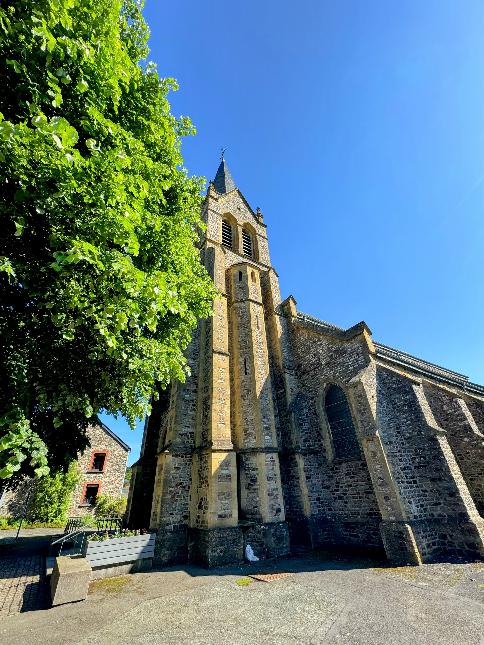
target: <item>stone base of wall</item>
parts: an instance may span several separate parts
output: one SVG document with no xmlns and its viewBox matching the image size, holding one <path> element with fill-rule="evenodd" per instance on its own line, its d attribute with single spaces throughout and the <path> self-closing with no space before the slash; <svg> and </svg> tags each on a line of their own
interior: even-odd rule
<svg viewBox="0 0 484 645">
<path fill-rule="evenodd" d="M 185 563 L 188 561 L 188 527 L 185 525 L 168 528 L 162 528 L 158 529 L 156 537 L 154 563 L 157 566 L 166 566 L 174 564 Z"/>
<path fill-rule="evenodd" d="M 237 564 L 243 562 L 243 549 L 244 547 L 242 533 L 240 527 L 228 527 L 229 528 L 193 529 L 189 529 L 189 538 L 188 553 L 189 561 L 207 567 L 215 567 L 230 564 Z"/>
<path fill-rule="evenodd" d="M 245 553 L 245 547 L 250 544 L 256 556 L 262 559 L 282 557 L 290 553 L 290 545 L 289 528 L 287 522 L 261 523 L 257 522 L 253 523 L 251 522 L 246 525 L 242 525 L 244 553 Z"/>
<path fill-rule="evenodd" d="M 407 522 L 389 521 L 382 521 L 380 525 L 380 530 L 387 558 L 393 563 L 399 565 L 417 565 L 421 564 L 421 559 L 420 555 L 411 526 Z"/>
<path fill-rule="evenodd" d="M 302 518 L 304 519 L 292 520 L 288 520 L 289 538 L 290 539 L 291 551 L 296 552 L 301 549 L 304 550 L 311 549 L 313 546 L 309 518 Z"/>
<path fill-rule="evenodd" d="M 467 518 L 463 519 L 453 518 L 434 518 L 430 519 L 409 521 L 412 529 L 422 562 L 445 561 L 455 558 L 461 558 L 471 560 L 484 560 L 484 519 L 478 523 L 471 521 Z"/>
<path fill-rule="evenodd" d="M 156 538 L 154 564 L 158 566 L 165 566 L 190 562 L 209 567 L 215 567 L 230 564 L 237 564 L 243 562 L 246 544 L 251 545 L 256 555 L 261 559 L 280 557 L 289 554 L 290 550 L 289 530 L 286 522 L 266 523 L 251 522 L 246 525 L 240 525 L 236 527 L 204 529 L 195 529 L 184 526 L 169 528 L 159 529 Z"/>
<path fill-rule="evenodd" d="M 309 518 L 308 523 L 308 529 L 312 547 L 317 547 L 326 546 L 330 547 L 337 546 L 347 546 L 356 547 L 363 550 L 366 549 L 376 550 L 384 548 L 380 532 L 380 520 L 377 518 L 368 518 L 364 520 L 353 520 L 351 521 L 334 517 L 330 518 L 326 517 L 324 518 Z"/>
</svg>

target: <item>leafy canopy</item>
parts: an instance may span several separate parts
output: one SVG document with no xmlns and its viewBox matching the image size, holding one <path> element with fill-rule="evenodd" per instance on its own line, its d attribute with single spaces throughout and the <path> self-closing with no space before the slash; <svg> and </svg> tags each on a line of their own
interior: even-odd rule
<svg viewBox="0 0 484 645">
<path fill-rule="evenodd" d="M 135 0 L 13 0 L 0 8 L 0 338 L 0 478 L 23 472 L 47 473 L 49 465 L 67 464 L 87 443 L 85 429 L 101 410 L 125 416 L 131 425 L 146 412 L 156 382 L 164 386 L 172 379 L 184 379 L 186 368 L 183 353 L 198 319 L 210 315 L 214 288 L 199 258 L 201 179 L 187 176 L 180 150 L 181 137 L 194 133 L 189 118 L 172 116 L 166 95 L 177 87 L 173 80 L 160 78 L 153 64 L 146 64 L 148 30 Z"/>
<path fill-rule="evenodd" d="M 127 498 L 120 496 L 115 497 L 107 495 L 99 495 L 96 499 L 94 513 L 96 517 L 123 517 L 126 510 L 127 502 Z"/>
<path fill-rule="evenodd" d="M 47 475 L 39 478 L 34 484 L 35 488 L 31 501 L 28 507 L 28 520 L 31 522 L 48 523 L 62 523 L 66 521 L 72 498 L 72 494 L 80 480 L 80 474 L 78 468 L 77 462 L 71 462 L 68 468 L 67 472 L 56 472 L 53 476 Z"/>
</svg>

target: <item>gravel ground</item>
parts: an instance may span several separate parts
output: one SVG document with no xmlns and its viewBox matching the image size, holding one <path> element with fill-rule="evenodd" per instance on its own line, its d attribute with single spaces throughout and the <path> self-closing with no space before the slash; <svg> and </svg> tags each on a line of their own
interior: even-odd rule
<svg viewBox="0 0 484 645">
<path fill-rule="evenodd" d="M 155 645 L 188 644 L 276 644 L 281 643 L 371 645 L 484 645 L 484 564 L 442 564 L 395 568 L 376 566 L 371 561 L 336 558 L 321 552 L 310 556 L 208 571 L 190 566 L 143 573 L 93 582 L 86 602 L 9 616 L 0 623 L 0 641 L 1 645 L 22 641 L 30 644 L 125 645 L 134 643 Z M 257 581 L 251 575 L 273 573 L 291 574 Z"/>
</svg>

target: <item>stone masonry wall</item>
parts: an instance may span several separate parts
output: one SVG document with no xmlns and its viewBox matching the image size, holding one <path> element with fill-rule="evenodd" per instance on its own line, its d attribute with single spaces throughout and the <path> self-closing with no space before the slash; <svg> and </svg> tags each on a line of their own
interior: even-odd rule
<svg viewBox="0 0 484 645">
<path fill-rule="evenodd" d="M 472 510 L 466 504 L 468 492 L 460 485 L 461 475 L 457 468 L 452 468 L 453 458 L 447 443 L 429 424 L 419 399 L 419 382 L 406 377 L 393 370 L 378 366 L 377 373 L 377 416 L 381 439 L 407 517 L 410 521 L 421 556 L 425 560 L 450 554 L 463 554 L 476 551 L 476 544 L 466 531 Z"/>
<path fill-rule="evenodd" d="M 132 528 L 149 528 L 156 472 L 158 449 L 160 438 L 160 428 L 165 427 L 170 405 L 172 388 L 168 387 L 165 391 L 160 391 L 158 401 L 152 401 L 151 415 L 146 419 L 141 450 L 140 458 L 132 467 L 132 473 L 126 515 L 127 524 Z"/>
<path fill-rule="evenodd" d="M 85 484 L 92 482 L 100 482 L 99 495 L 120 496 L 124 481 L 128 454 L 127 450 L 99 426 L 91 426 L 88 430 L 90 445 L 78 459 L 79 468 L 81 473 L 81 480 L 73 494 L 69 515 L 82 515 L 93 510 L 88 506 L 81 504 L 81 497 Z M 92 456 L 96 452 L 107 452 L 103 473 L 90 472 L 90 467 Z"/>
<path fill-rule="evenodd" d="M 479 429 L 471 412 L 472 407 L 477 418 L 479 416 L 477 410 L 478 402 L 467 404 L 464 399 L 457 397 L 455 393 L 445 389 L 426 384 L 425 391 L 434 416 L 438 424 L 447 432 L 449 444 L 479 513 L 484 517 L 484 436 Z"/>
<path fill-rule="evenodd" d="M 0 517 L 9 517 L 18 518 L 23 517 L 25 510 L 26 510 L 29 498 L 29 492 L 33 490 L 34 480 L 31 478 L 25 478 L 13 491 L 5 487 L 0 490 Z"/>
<path fill-rule="evenodd" d="M 330 434 L 324 439 L 323 433 L 325 422 L 322 409 L 324 394 L 327 384 L 335 383 L 345 388 L 353 377 L 368 365 L 368 353 L 365 341 L 358 337 L 348 342 L 343 342 L 301 325 L 295 325 L 292 337 L 296 360 L 296 369 L 300 391 L 290 405 L 292 442 L 296 451 L 300 451 L 304 477 L 302 498 L 307 497 L 309 515 L 313 544 L 346 544 L 378 548 L 382 546 L 379 528 L 381 517 L 365 458 L 362 453 L 360 458 L 340 461 L 333 459 L 328 444 L 331 440 Z M 291 512 L 300 517 L 302 511 L 291 507 Z M 294 497 L 290 492 L 289 498 Z M 300 476 L 300 467 L 297 471 Z"/>
<path fill-rule="evenodd" d="M 289 551 L 289 534 L 293 544 L 382 548 L 395 561 L 418 563 L 444 554 L 484 554 L 484 527 L 476 509 L 484 503 L 480 433 L 484 434 L 484 405 L 470 396 L 458 400 L 403 370 L 390 369 L 383 350 L 371 342 L 371 333 L 363 322 L 346 331 L 297 312 L 293 297 L 281 303 L 277 273 L 271 268 L 266 228 L 259 210 L 255 214 L 237 189 L 221 195 L 210 185 L 202 214 L 207 227 L 201 258 L 220 293 L 211 319 L 200 322 L 187 354 L 192 373 L 185 384 L 173 384 L 168 412 L 159 422 L 156 470 L 150 526 L 158 531 L 155 560 L 162 564 L 191 560 L 212 566 L 241 560 L 244 545 L 250 543 L 261 557 L 279 556 Z M 329 422 L 324 402 L 329 385 L 340 387 L 349 405 Z M 232 249 L 222 245 L 222 222 L 225 218 L 232 226 Z M 349 441 L 334 441 L 333 432 L 350 432 L 352 418 L 357 445 Z M 244 228 L 252 237 L 253 257 L 245 257 L 242 241 Z M 331 389 L 336 405 L 345 407 L 338 390 Z"/>
<path fill-rule="evenodd" d="M 160 528 L 171 529 L 188 524 L 189 516 L 189 493 L 192 476 L 192 457 L 191 453 L 181 454 L 162 453 L 158 457 L 158 461 L 154 492 L 150 527 L 154 529 Z"/>
<path fill-rule="evenodd" d="M 231 329 L 231 361 L 233 389 L 231 393 L 234 444 L 239 451 L 239 496 L 241 517 L 260 519 L 266 522 L 284 521 L 284 503 L 282 494 L 272 386 L 270 372 L 264 311 L 262 303 L 260 272 L 247 264 L 240 264 L 230 268 L 230 301 L 229 305 Z"/>
</svg>

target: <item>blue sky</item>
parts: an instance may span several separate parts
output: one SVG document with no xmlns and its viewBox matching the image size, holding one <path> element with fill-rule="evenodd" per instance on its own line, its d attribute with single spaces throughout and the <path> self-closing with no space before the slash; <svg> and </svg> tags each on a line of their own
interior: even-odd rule
<svg viewBox="0 0 484 645">
<path fill-rule="evenodd" d="M 191 116 L 198 136 L 184 140 L 183 154 L 190 173 L 213 178 L 218 164 L 220 146 L 227 146 L 226 158 L 237 184 L 253 207 L 261 206 L 267 226 L 273 263 L 279 273 L 283 298 L 293 293 L 300 310 L 346 328 L 364 319 L 377 340 L 468 375 L 473 381 L 484 383 L 484 4 L 479 0 L 332 1 L 326 0 L 218 2 L 181 1 L 166 4 L 148 0 L 144 12 L 151 29 L 151 59 L 157 63 L 161 75 L 177 78 L 181 90 L 171 96 L 172 112 Z M 130 462 L 138 457 L 142 423 L 134 434 L 123 422 L 103 418 L 133 449 Z"/>
</svg>

